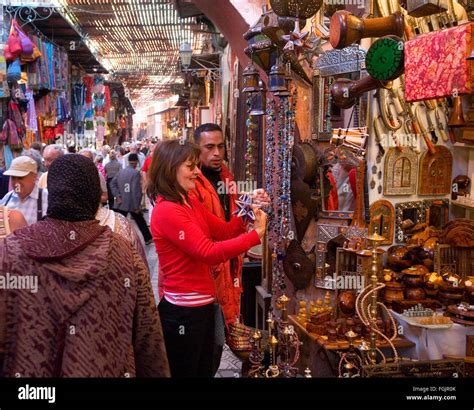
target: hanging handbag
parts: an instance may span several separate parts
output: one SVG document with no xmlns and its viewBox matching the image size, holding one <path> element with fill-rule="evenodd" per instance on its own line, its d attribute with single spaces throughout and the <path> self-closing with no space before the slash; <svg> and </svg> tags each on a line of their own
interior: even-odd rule
<svg viewBox="0 0 474 410">
<path fill-rule="evenodd" d="M 21 78 L 21 68 L 20 61 L 18 58 L 10 64 L 7 70 L 7 81 L 10 83 L 14 83 L 20 80 Z"/>
<path fill-rule="evenodd" d="M 33 42 L 33 53 L 30 55 L 28 55 L 24 53 L 21 54 L 21 62 L 22 64 L 34 62 L 35 61 L 42 56 L 42 55 L 37 46 Z"/>
<path fill-rule="evenodd" d="M 12 24 L 14 29 L 16 32 L 20 41 L 22 52 L 23 54 L 28 55 L 32 55 L 34 51 L 34 49 L 33 44 L 31 40 L 24 32 L 19 25 L 16 20 L 13 20 Z"/>
<path fill-rule="evenodd" d="M 22 49 L 21 42 L 16 31 L 15 30 L 13 24 L 12 25 L 10 30 L 10 34 L 7 41 L 8 51 L 8 59 L 6 54 L 7 61 L 12 61 L 18 58 L 22 52 Z"/>
<path fill-rule="evenodd" d="M 7 43 L 6 45 L 5 43 L 4 50 L 4 56 L 6 61 L 13 61 L 15 59 L 14 55 L 10 52 L 10 48 Z"/>
</svg>

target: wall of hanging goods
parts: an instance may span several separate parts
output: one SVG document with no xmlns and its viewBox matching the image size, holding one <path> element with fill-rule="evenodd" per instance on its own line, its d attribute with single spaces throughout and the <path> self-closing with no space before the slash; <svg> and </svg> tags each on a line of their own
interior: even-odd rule
<svg viewBox="0 0 474 410">
<path fill-rule="evenodd" d="M 36 141 L 47 144 L 56 142 L 80 147 L 101 144 L 109 138 L 113 140 L 130 138 L 132 126 L 131 117 L 133 110 L 121 83 L 115 84 L 113 90 L 106 84 L 102 73 L 106 72 L 85 44 L 81 36 L 54 7 L 26 7 L 1 6 L 1 21 L 2 35 L 0 43 L 0 91 L 2 135 L 2 167 L 8 167 L 13 157 Z"/>
<path fill-rule="evenodd" d="M 461 362 L 442 361 L 447 357 L 466 357 L 466 337 L 473 335 L 474 245 L 474 90 L 474 25 L 471 8 L 463 2 L 428 0 L 418 1 L 372 0 L 329 5 L 319 1 L 270 0 L 263 8 L 262 14 L 244 35 L 248 45 L 245 52 L 252 61 L 243 71 L 243 88 L 247 105 L 248 153 L 253 152 L 258 141 L 263 141 L 266 189 L 274 201 L 269 213 L 268 258 L 262 284 L 271 295 L 275 307 L 281 297 L 288 298 L 289 320 L 304 343 L 301 353 L 300 370 L 308 366 L 314 374 L 345 377 L 379 375 L 400 370 L 411 359 L 431 360 L 441 368 L 462 370 Z M 263 117 L 265 135 L 255 135 L 257 117 Z M 254 156 L 246 155 L 247 170 L 253 169 Z M 449 329 L 442 338 L 435 329 Z"/>
</svg>

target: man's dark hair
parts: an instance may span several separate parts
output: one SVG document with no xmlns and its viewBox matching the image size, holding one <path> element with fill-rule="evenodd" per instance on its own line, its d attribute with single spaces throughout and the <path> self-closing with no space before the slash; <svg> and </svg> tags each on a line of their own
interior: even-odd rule
<svg viewBox="0 0 474 410">
<path fill-rule="evenodd" d="M 137 154 L 131 153 L 129 155 L 128 161 L 131 162 L 138 162 L 139 159 Z"/>
<path fill-rule="evenodd" d="M 42 152 L 43 148 L 41 143 L 34 141 L 36 142 L 34 142 L 30 145 L 30 149 L 34 149 L 40 152 Z"/>
<path fill-rule="evenodd" d="M 194 140 L 196 144 L 199 144 L 201 136 L 202 133 L 206 132 L 219 131 L 222 133 L 222 130 L 220 126 L 216 124 L 212 123 L 205 123 L 196 128 L 194 132 Z"/>
</svg>

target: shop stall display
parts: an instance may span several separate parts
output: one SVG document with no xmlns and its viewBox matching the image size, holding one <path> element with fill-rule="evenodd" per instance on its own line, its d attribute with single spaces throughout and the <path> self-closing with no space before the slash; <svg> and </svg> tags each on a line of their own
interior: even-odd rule
<svg viewBox="0 0 474 410">
<path fill-rule="evenodd" d="M 17 155 L 23 148 L 28 149 L 33 142 L 47 144 L 58 143 L 71 146 L 85 147 L 89 146 L 100 147 L 105 142 L 105 138 L 120 122 L 122 118 L 133 113 L 133 109 L 124 107 L 123 99 L 113 98 L 103 76 L 98 74 L 88 75 L 78 62 L 76 54 L 76 40 L 68 42 L 62 38 L 60 46 L 41 32 L 35 24 L 36 21 L 46 21 L 50 18 L 60 18 L 55 9 L 46 7 L 37 9 L 32 6 L 4 6 L 2 24 L 4 39 L 2 53 L 7 65 L 5 76 L 1 81 L 3 92 L 2 105 L 2 119 L 9 119 L 15 122 L 19 141 L 8 139 L 4 145 L 3 152 L 9 166 L 10 157 Z M 73 55 L 75 66 L 71 61 Z M 67 49 L 64 44 L 71 45 Z"/>
<path fill-rule="evenodd" d="M 154 89 L 179 94 L 179 102 L 164 109 L 162 119 L 166 137 L 186 140 L 201 121 L 222 124 L 229 169 L 248 186 L 264 188 L 272 202 L 264 208 L 269 218 L 266 236 L 260 247 L 245 255 L 261 263 L 261 281 L 253 293 L 252 329 L 239 322 L 229 326 L 228 344 L 245 358 L 244 375 L 254 378 L 329 376 L 338 377 L 444 376 L 451 374 L 467 375 L 463 361 L 474 334 L 474 10 L 466 0 L 367 0 L 359 9 L 353 4 L 335 4 L 318 0 L 272 0 L 256 2 L 261 7 L 229 46 L 221 47 L 218 29 L 199 31 L 216 37 L 206 37 L 200 61 L 187 42 L 178 48 L 192 60 L 178 65 L 183 78 L 163 74 Z M 3 24 L 4 41 L 0 42 L 0 168 L 7 168 L 15 156 L 34 142 L 65 144 L 99 149 L 132 140 L 134 118 L 131 91 L 116 78 L 151 77 L 145 67 L 169 63 L 170 72 L 176 71 L 173 50 L 161 60 L 153 52 L 141 61 L 130 60 L 127 69 L 109 73 L 87 70 L 72 61 L 71 51 L 34 28 L 31 21 L 21 20 L 16 8 L 6 8 Z M 251 226 L 255 219 L 252 194 L 239 192 L 236 214 Z M 136 135 L 144 137 L 150 124 L 143 120 Z M 160 81 L 176 81 L 169 90 Z M 193 28 L 204 24 L 203 13 Z"/>
<path fill-rule="evenodd" d="M 273 200 L 267 244 L 269 250 L 267 270 L 273 285 L 266 287 L 272 295 L 273 307 L 282 292 L 293 295 L 296 303 L 289 303 L 290 320 L 303 342 L 300 372 L 308 366 L 316 376 L 321 360 L 308 345 L 315 344 L 325 351 L 325 359 L 333 375 L 341 377 L 371 377 L 376 374 L 404 371 L 413 359 L 439 360 L 439 368 L 459 370 L 460 362 L 442 362 L 444 356 L 420 354 L 415 328 L 434 332 L 441 339 L 460 330 L 455 326 L 464 326 L 468 334 L 472 322 L 472 228 L 474 221 L 453 216 L 454 202 L 468 206 L 472 192 L 472 155 L 457 163 L 460 151 L 473 149 L 469 138 L 472 122 L 472 25 L 462 5 L 456 2 L 408 2 L 406 8 L 394 0 L 368 1 L 364 17 L 355 16 L 349 7 L 331 8 L 317 2 L 300 2 L 300 9 L 290 1 L 271 2 L 272 9 L 264 8 L 262 16 L 244 37 L 249 42 L 247 53 L 253 60 L 244 71 L 244 93 L 259 95 L 258 101 L 266 100 L 264 148 L 266 188 Z M 299 112 L 299 105 L 294 103 L 297 93 L 310 88 L 312 101 L 310 115 Z M 299 135 L 299 130 L 309 118 L 311 122 L 310 135 Z M 249 99 L 249 114 L 256 104 L 258 115 L 264 107 Z M 298 67 L 287 59 L 289 51 L 298 57 Z M 313 54 L 307 57 L 302 50 L 315 45 Z M 267 90 L 263 84 L 265 80 L 257 65 L 268 75 Z M 455 353 L 465 351 L 461 342 Z M 402 358 L 399 348 L 410 353 Z M 426 373 L 435 374 L 434 367 Z"/>
</svg>

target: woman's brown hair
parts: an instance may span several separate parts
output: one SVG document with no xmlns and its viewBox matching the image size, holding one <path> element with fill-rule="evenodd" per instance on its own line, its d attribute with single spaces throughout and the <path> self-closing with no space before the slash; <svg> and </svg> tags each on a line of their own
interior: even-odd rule
<svg viewBox="0 0 474 410">
<path fill-rule="evenodd" d="M 180 165 L 186 161 L 191 160 L 197 162 L 200 155 L 200 149 L 194 144 L 188 141 L 183 142 L 180 140 L 167 140 L 158 144 L 153 154 L 152 160 L 148 174 L 148 180 L 146 192 L 153 204 L 159 194 L 163 196 L 166 200 L 183 204 L 183 196 L 187 198 L 187 193 L 179 184 L 177 180 L 177 171 Z"/>
</svg>

